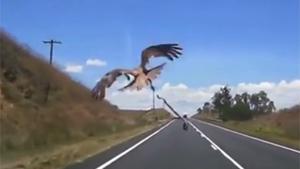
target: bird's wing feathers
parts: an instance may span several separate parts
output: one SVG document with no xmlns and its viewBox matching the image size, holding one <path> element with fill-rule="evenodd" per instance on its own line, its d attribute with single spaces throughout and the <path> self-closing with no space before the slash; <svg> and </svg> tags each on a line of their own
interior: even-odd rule
<svg viewBox="0 0 300 169">
<path fill-rule="evenodd" d="M 93 88 L 91 92 L 92 92 L 92 96 L 96 99 L 98 99 L 102 100 L 105 96 L 105 92 L 106 86 L 105 87 L 106 81 L 107 80 L 102 78 L 101 80 L 97 82 L 96 86 Z"/>
<path fill-rule="evenodd" d="M 147 75 L 148 77 L 151 81 L 157 78 L 159 74 L 160 75 L 161 74 L 161 70 L 162 70 L 166 63 L 164 63 L 162 64 L 157 66 L 153 68 L 149 69 Z"/>
<path fill-rule="evenodd" d="M 102 77 L 100 81 L 98 81 L 96 85 L 92 90 L 92 96 L 96 98 L 97 99 L 103 99 L 105 96 L 105 92 L 106 88 L 110 87 L 116 80 L 119 76 L 124 75 L 126 76 L 129 81 L 130 79 L 129 75 L 132 74 L 130 70 L 124 69 L 115 69 L 107 73 Z"/>
<path fill-rule="evenodd" d="M 145 68 L 146 64 L 150 61 L 149 60 L 152 56 L 155 57 L 166 57 L 170 60 L 174 60 L 172 59 L 177 58 L 183 53 L 181 53 L 182 49 L 178 44 L 161 44 L 157 45 L 151 46 L 147 48 L 142 51 L 141 62 L 141 67 Z"/>
<path fill-rule="evenodd" d="M 106 76 L 104 76 L 104 78 L 107 77 L 107 87 L 110 87 L 116 80 L 119 76 L 124 75 L 126 75 L 124 76 L 128 79 L 126 80 L 130 80 L 130 75 L 133 75 L 132 70 L 124 69 L 115 69 L 111 71 L 106 74 Z"/>
</svg>

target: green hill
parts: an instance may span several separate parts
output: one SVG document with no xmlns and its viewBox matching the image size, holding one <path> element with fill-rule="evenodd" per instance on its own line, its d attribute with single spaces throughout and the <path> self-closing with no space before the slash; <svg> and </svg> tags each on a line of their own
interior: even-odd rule
<svg viewBox="0 0 300 169">
<path fill-rule="evenodd" d="M 0 93 L 0 109 L 1 113 L 0 120 L 0 130 L 1 158 L 9 158 L 11 152 L 25 152 L 60 144 L 84 139 L 92 136 L 105 135 L 132 128 L 143 125 L 150 121 L 138 115 L 128 115 L 128 113 L 123 113 L 115 106 L 106 101 L 98 101 L 91 98 L 90 91 L 85 87 L 79 83 L 74 81 L 64 73 L 51 66 L 44 60 L 36 54 L 18 44 L 4 32 L 1 32 L 0 43 L 0 57 L 1 61 L 0 84 L 1 88 Z M 48 101 L 45 101 L 48 83 L 50 83 L 50 89 Z"/>
</svg>

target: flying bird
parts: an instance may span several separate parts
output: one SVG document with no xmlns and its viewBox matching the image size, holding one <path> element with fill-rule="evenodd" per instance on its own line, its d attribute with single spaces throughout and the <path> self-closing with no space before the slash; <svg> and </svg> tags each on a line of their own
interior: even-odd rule
<svg viewBox="0 0 300 169">
<path fill-rule="evenodd" d="M 158 45 L 154 45 L 147 48 L 142 51 L 141 58 L 141 62 L 138 68 L 134 69 L 133 72 L 134 76 L 134 80 L 127 85 L 120 89 L 118 89 L 122 91 L 129 88 L 129 89 L 133 89 L 140 90 L 144 87 L 149 85 L 149 83 L 152 87 L 152 81 L 158 77 L 162 70 L 165 65 L 165 63 L 164 63 L 153 68 L 147 69 L 146 66 L 148 64 L 151 57 L 165 57 L 172 61 L 176 58 L 180 58 L 178 57 L 183 54 L 181 53 L 182 49 L 178 44 L 160 44 Z"/>
<path fill-rule="evenodd" d="M 116 80 L 120 75 L 125 75 L 129 81 L 131 76 L 135 77 L 129 84 L 118 90 L 123 91 L 126 89 L 133 89 L 140 90 L 150 84 L 153 89 L 152 81 L 158 77 L 166 63 L 161 64 L 155 67 L 148 69 L 146 67 L 151 57 L 166 57 L 170 60 L 174 60 L 174 58 L 178 58 L 181 53 L 182 48 L 177 45 L 179 44 L 161 44 L 157 45 L 151 46 L 142 51 L 141 58 L 141 62 L 138 68 L 132 69 L 133 70 L 127 69 L 115 69 L 105 74 L 92 90 L 92 96 L 97 99 L 104 100 L 106 88 L 109 88 Z"/>
<path fill-rule="evenodd" d="M 132 70 L 124 69 L 115 69 L 107 73 L 98 81 L 96 85 L 92 90 L 92 95 L 94 98 L 102 100 L 105 96 L 105 94 L 106 88 L 112 87 L 110 86 L 115 82 L 118 77 L 123 75 L 128 79 L 126 80 L 130 80 L 130 75 L 136 75 L 134 74 L 133 74 Z"/>
</svg>

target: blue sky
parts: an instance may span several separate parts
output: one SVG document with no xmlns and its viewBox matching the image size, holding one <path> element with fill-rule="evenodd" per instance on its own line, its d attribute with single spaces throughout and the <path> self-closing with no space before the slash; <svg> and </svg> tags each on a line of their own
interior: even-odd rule
<svg viewBox="0 0 300 169">
<path fill-rule="evenodd" d="M 142 49 L 152 44 L 174 42 L 179 43 L 184 49 L 184 55 L 180 59 L 168 64 L 157 85 L 161 86 L 165 83 L 178 84 L 182 83 L 192 88 L 217 84 L 223 84 L 236 85 L 243 82 L 248 83 L 259 83 L 263 81 L 276 82 L 283 80 L 289 81 L 298 79 L 300 74 L 299 34 L 299 0 L 184 0 L 153 0 L 149 1 L 141 0 L 128 0 L 124 1 L 108 0 L 104 1 L 92 0 L 80 1 L 72 0 L 28 0 L 24 1 L 14 0 L 1 1 L 1 26 L 19 41 L 26 44 L 44 57 L 48 57 L 49 48 L 40 42 L 52 38 L 63 41 L 63 45 L 55 46 L 54 61 L 63 70 L 67 64 L 84 66 L 82 72 L 78 73 L 69 73 L 72 77 L 91 87 L 99 77 L 111 69 L 117 67 L 134 67 L 140 63 L 140 53 Z M 107 66 L 85 66 L 86 59 L 99 59 L 106 62 Z M 153 65 L 159 63 L 154 60 Z"/>
</svg>

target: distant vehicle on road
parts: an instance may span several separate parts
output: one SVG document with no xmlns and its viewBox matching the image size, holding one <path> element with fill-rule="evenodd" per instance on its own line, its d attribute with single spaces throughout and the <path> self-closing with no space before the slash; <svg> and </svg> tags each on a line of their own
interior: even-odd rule
<svg viewBox="0 0 300 169">
<path fill-rule="evenodd" d="M 188 130 L 188 125 L 186 121 L 184 121 L 183 126 L 183 130 L 187 130 L 186 131 Z"/>
<path fill-rule="evenodd" d="M 188 126 L 187 122 L 186 118 L 187 120 L 187 114 L 184 114 L 183 117 L 183 122 L 184 120 L 183 126 L 183 130 L 188 130 Z"/>
</svg>

